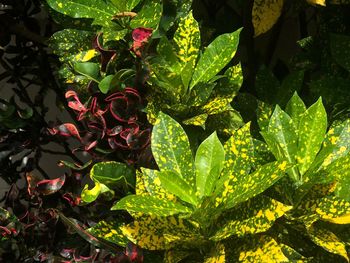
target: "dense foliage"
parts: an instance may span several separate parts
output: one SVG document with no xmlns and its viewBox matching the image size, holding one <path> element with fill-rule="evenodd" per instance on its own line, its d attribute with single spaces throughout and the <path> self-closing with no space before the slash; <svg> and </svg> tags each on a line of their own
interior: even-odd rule
<svg viewBox="0 0 350 263">
<path fill-rule="evenodd" d="M 204 0 L 1 0 L 0 20 L 6 27 L 1 28 L 0 62 L 5 71 L 0 72 L 1 88 L 8 91 L 0 101 L 0 176 L 8 185 L 0 212 L 0 258 L 2 262 L 284 262 L 349 262 L 350 250 L 350 52 L 350 9 L 346 0 L 276 0 L 222 0 L 218 1 Z M 47 154 L 56 159 L 59 176 L 51 176 L 42 165 Z M 53 101 L 50 94 L 56 95 L 56 106 Z M 57 111 L 67 114 L 62 119 Z"/>
</svg>

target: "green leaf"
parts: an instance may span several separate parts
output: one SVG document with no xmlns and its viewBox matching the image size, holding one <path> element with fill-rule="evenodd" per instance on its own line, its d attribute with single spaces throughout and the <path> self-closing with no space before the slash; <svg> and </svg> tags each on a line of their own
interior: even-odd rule
<svg viewBox="0 0 350 263">
<path fill-rule="evenodd" d="M 140 2 L 142 0 L 111 0 L 111 3 L 117 8 L 119 12 L 130 11 L 136 7 Z"/>
<path fill-rule="evenodd" d="M 91 189 L 89 191 L 87 183 L 84 187 L 81 194 L 81 199 L 86 203 L 90 203 L 96 200 L 100 194 L 107 193 L 111 199 L 112 196 L 113 198 L 114 192 L 114 191 L 110 189 L 105 185 L 96 181 L 95 184 L 95 186 Z"/>
<path fill-rule="evenodd" d="M 298 143 L 298 139 L 292 119 L 277 105 L 271 117 L 268 128 L 268 132 L 274 139 L 279 145 L 282 150 L 282 156 L 280 156 L 276 153 L 272 152 L 278 160 L 286 159 L 290 163 L 295 163 L 295 156 L 297 152 Z"/>
<path fill-rule="evenodd" d="M 75 71 L 84 76 L 94 81 L 99 83 L 99 78 L 100 68 L 98 63 L 86 62 L 77 62 L 79 63 L 75 63 L 74 68 Z"/>
<path fill-rule="evenodd" d="M 160 56 L 165 60 L 163 60 L 167 65 L 170 70 L 171 68 L 171 71 L 177 74 L 180 71 L 181 67 L 180 62 L 179 62 L 173 47 L 170 43 L 168 39 L 165 36 L 161 38 L 157 46 L 157 51 Z"/>
<path fill-rule="evenodd" d="M 226 66 L 228 62 L 232 59 L 236 52 L 239 40 L 239 35 L 242 29 L 240 29 L 232 33 L 223 34 L 217 37 L 205 50 L 203 54 L 200 58 L 196 66 L 190 85 L 190 89 L 191 89 L 200 82 L 205 83 L 209 81 Z"/>
<path fill-rule="evenodd" d="M 141 27 L 157 29 L 162 13 L 162 2 L 159 0 L 146 0 L 142 8 L 135 18 L 132 19 L 129 25 L 133 28 Z"/>
<path fill-rule="evenodd" d="M 191 209 L 187 207 L 180 204 L 165 200 L 160 199 L 152 196 L 142 196 L 130 195 L 125 197 L 115 204 L 110 210 L 126 210 L 129 212 L 140 212 L 149 215 L 164 217 L 177 214 L 187 214 L 191 213 Z"/>
<path fill-rule="evenodd" d="M 95 19 L 93 23 L 98 25 L 107 26 L 111 24 L 111 20 L 113 16 L 118 12 L 117 8 L 108 2 L 101 0 L 67 0 L 63 1 L 51 0 L 47 0 L 47 2 L 50 6 L 52 8 L 59 12 L 74 18 L 90 18 Z"/>
<path fill-rule="evenodd" d="M 306 73 L 302 70 L 298 71 L 294 71 L 288 74 L 283 80 L 277 96 L 279 104 L 281 105 L 285 105 L 289 99 L 290 97 L 291 99 L 292 95 L 301 90 L 304 80 L 304 73 Z"/>
<path fill-rule="evenodd" d="M 107 94 L 109 90 L 113 87 L 112 84 L 112 80 L 114 79 L 114 75 L 109 75 L 105 77 L 104 77 L 98 85 L 98 86 L 100 90 L 103 94 Z"/>
<path fill-rule="evenodd" d="M 205 256 L 204 263 L 213 263 L 226 262 L 227 258 L 226 254 L 226 250 L 224 244 L 217 242 L 211 249 L 209 253 Z"/>
<path fill-rule="evenodd" d="M 165 189 L 168 192 L 178 197 L 182 200 L 189 203 L 194 205 L 197 206 L 198 202 L 195 192 L 192 186 L 188 185 L 178 174 L 172 171 L 166 170 L 162 170 L 158 175 L 159 178 L 161 183 L 161 187 Z"/>
<path fill-rule="evenodd" d="M 151 141 L 152 152 L 160 170 L 170 170 L 177 173 L 190 185 L 195 185 L 195 177 L 193 169 L 193 159 L 187 135 L 180 124 L 164 113 L 159 113 L 156 123 L 153 129 Z"/>
<path fill-rule="evenodd" d="M 313 242 L 318 245 L 322 247 L 329 252 L 332 253 L 339 255 L 346 259 L 347 263 L 349 260 L 345 243 L 340 240 L 334 233 L 325 228 L 323 228 L 315 226 L 311 226 L 311 227 L 307 229 L 310 237 Z"/>
<path fill-rule="evenodd" d="M 286 112 L 292 119 L 298 131 L 300 119 L 303 113 L 304 114 L 306 110 L 306 107 L 304 103 L 298 95 L 297 92 L 295 92 L 292 97 L 287 104 L 286 108 Z"/>
<path fill-rule="evenodd" d="M 261 101 L 258 101 L 257 115 L 258 119 L 257 119 L 259 127 L 262 132 L 267 132 L 270 119 L 273 112 L 273 110 L 272 106 L 268 104 Z"/>
<path fill-rule="evenodd" d="M 198 148 L 195 159 L 196 175 L 196 182 L 197 192 L 200 198 L 204 196 L 209 196 L 211 195 L 216 182 L 223 168 L 225 159 L 225 154 L 224 149 L 220 141 L 217 136 L 216 131 L 205 140 L 201 144 Z"/>
<path fill-rule="evenodd" d="M 91 179 L 98 182 L 102 183 L 109 187 L 119 186 L 128 187 L 134 188 L 135 182 L 135 175 L 134 169 L 126 165 L 127 164 L 111 161 L 106 162 L 102 162 L 95 164 L 92 168 L 90 172 Z"/>
<path fill-rule="evenodd" d="M 86 230 L 87 232 L 96 237 L 107 240 L 108 241 L 124 247 L 127 245 L 128 241 L 126 237 L 123 234 L 120 228 L 122 225 L 121 223 L 105 221 L 104 220 L 97 223 L 97 224 L 90 228 Z"/>
<path fill-rule="evenodd" d="M 264 232 L 266 231 L 274 224 L 275 220 L 279 218 L 292 208 L 291 206 L 287 206 L 273 199 L 263 196 L 258 197 L 247 201 L 248 202 L 243 203 L 236 209 L 224 215 L 223 223 L 220 223 L 219 229 L 210 239 L 215 241 L 219 241 L 227 238 L 233 235 L 239 236 L 243 236 L 249 234 L 254 234 Z"/>
<path fill-rule="evenodd" d="M 350 36 L 337 34 L 331 34 L 330 37 L 330 44 L 332 55 L 335 61 L 344 68 L 348 71 L 350 72 L 350 57 L 349 46 Z"/>
<path fill-rule="evenodd" d="M 310 167 L 321 147 L 322 142 L 324 139 L 327 127 L 327 115 L 325 110 L 322 104 L 322 100 L 320 99 L 307 110 L 300 118 L 299 130 L 298 147 L 298 152 L 296 155 L 296 157 L 300 174 L 303 175 Z"/>
<path fill-rule="evenodd" d="M 189 67 L 194 68 L 199 51 L 200 45 L 200 36 L 199 27 L 197 21 L 193 17 L 192 13 L 189 13 L 188 15 L 180 20 L 178 28 L 176 31 L 173 39 L 175 44 L 175 48 L 177 56 L 181 62 L 186 66 L 189 62 Z"/>
</svg>

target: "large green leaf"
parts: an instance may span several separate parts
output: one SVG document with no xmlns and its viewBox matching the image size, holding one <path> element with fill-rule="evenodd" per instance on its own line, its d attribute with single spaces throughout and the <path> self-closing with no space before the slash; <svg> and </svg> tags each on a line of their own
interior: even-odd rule
<svg viewBox="0 0 350 263">
<path fill-rule="evenodd" d="M 151 141 L 152 152 L 160 170 L 170 170 L 177 173 L 190 185 L 195 185 L 195 178 L 193 168 L 193 159 L 187 135 L 180 124 L 167 115 L 162 113 L 159 113 L 156 123 L 153 129 Z"/>
<path fill-rule="evenodd" d="M 140 2 L 142 0 L 110 0 L 113 5 L 116 6 L 119 12 L 128 11 L 132 11 L 133 8 L 137 6 Z"/>
<path fill-rule="evenodd" d="M 240 29 L 232 33 L 223 34 L 216 38 L 205 50 L 203 54 L 200 58 L 196 66 L 190 85 L 191 89 L 200 82 L 205 83 L 212 79 L 215 75 L 221 71 L 233 57 L 236 52 L 239 40 L 239 35 L 242 29 Z"/>
<path fill-rule="evenodd" d="M 132 19 L 129 25 L 133 28 L 141 27 L 157 29 L 162 13 L 162 1 L 158 0 L 146 0 L 142 8 L 135 18 Z"/>
<path fill-rule="evenodd" d="M 177 214 L 187 214 L 191 213 L 191 209 L 178 203 L 175 203 L 170 201 L 164 200 L 151 196 L 142 196 L 130 195 L 125 197 L 116 203 L 111 209 L 114 210 L 126 210 L 129 212 L 139 212 L 147 214 L 147 215 L 160 216 L 164 217 Z"/>
<path fill-rule="evenodd" d="M 52 8 L 59 12 L 74 18 L 90 18 L 94 19 L 94 23 L 103 26 L 109 26 L 111 22 L 113 15 L 118 14 L 118 9 L 113 5 L 109 3 L 111 2 L 100 0 L 67 0 L 63 1 L 51 0 L 47 0 L 47 2 L 50 6 Z"/>
<path fill-rule="evenodd" d="M 274 223 L 276 219 L 284 215 L 288 211 L 293 207 L 287 206 L 273 199 L 263 196 L 256 197 L 258 198 L 251 199 L 246 202 L 241 204 L 238 208 L 231 211 L 226 215 L 224 213 L 224 223 L 220 223 L 220 227 L 218 231 L 211 237 L 211 240 L 217 241 L 225 239 L 233 235 L 239 236 L 243 236 L 247 234 L 254 234 L 263 232 L 268 230 Z"/>
<path fill-rule="evenodd" d="M 225 178 L 225 180 L 220 180 L 215 192 L 216 193 L 215 204 L 217 206 L 223 205 L 227 208 L 230 208 L 255 196 L 261 193 L 271 186 L 277 181 L 283 177 L 288 167 L 287 162 L 283 161 L 284 162 L 273 162 L 266 164 L 262 166 L 253 173 L 248 175 L 237 178 L 233 173 Z"/>
<path fill-rule="evenodd" d="M 207 196 L 211 195 L 216 182 L 222 170 L 225 159 L 225 154 L 224 149 L 217 136 L 216 132 L 215 132 L 202 142 L 202 144 L 198 148 L 195 159 L 196 175 L 196 182 L 197 192 L 200 197 Z"/>
<path fill-rule="evenodd" d="M 162 170 L 158 175 L 159 178 L 161 183 L 161 187 L 165 189 L 168 192 L 178 197 L 182 200 L 196 206 L 198 202 L 197 198 L 195 194 L 195 190 L 193 186 L 189 185 L 176 173 L 172 171 L 166 170 Z"/>
<path fill-rule="evenodd" d="M 174 38 L 176 53 L 180 61 L 185 65 L 188 63 L 190 68 L 194 68 L 199 51 L 200 45 L 200 36 L 199 27 L 197 21 L 193 17 L 192 13 L 189 13 L 187 16 L 180 20 L 179 26 L 175 33 Z"/>
<path fill-rule="evenodd" d="M 100 67 L 98 63 L 88 62 L 77 62 L 79 63 L 75 63 L 74 68 L 75 71 L 84 76 L 94 81 L 99 83 L 100 75 Z"/>
<path fill-rule="evenodd" d="M 324 139 L 327 127 L 327 115 L 322 103 L 322 99 L 320 99 L 307 110 L 300 118 L 299 130 L 298 147 L 298 152 L 296 155 L 296 157 L 300 174 L 303 175 L 310 167 L 321 147 L 321 145 Z"/>
</svg>

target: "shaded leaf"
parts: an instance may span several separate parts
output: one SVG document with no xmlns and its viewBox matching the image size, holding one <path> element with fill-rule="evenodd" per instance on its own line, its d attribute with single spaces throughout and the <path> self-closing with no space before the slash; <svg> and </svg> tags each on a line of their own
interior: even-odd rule
<svg viewBox="0 0 350 263">
<path fill-rule="evenodd" d="M 332 55 L 335 61 L 344 68 L 348 71 L 350 72 L 350 54 L 349 50 L 350 36 L 337 34 L 331 34 L 330 37 L 330 44 Z"/>
<path fill-rule="evenodd" d="M 131 19 L 130 26 L 133 28 L 143 27 L 146 28 L 151 28 L 156 29 L 158 26 L 162 13 L 162 2 L 159 0 L 146 0 L 142 8 L 135 18 Z"/>
<path fill-rule="evenodd" d="M 87 232 L 96 237 L 101 238 L 121 246 L 126 246 L 128 242 L 127 238 L 124 236 L 120 228 L 122 224 L 115 222 L 103 221 L 99 221 L 97 224 L 92 227 L 88 229 L 86 229 Z"/>
<path fill-rule="evenodd" d="M 252 12 L 252 24 L 253 22 L 255 36 L 257 36 L 266 32 L 271 29 L 281 15 L 284 2 L 283 0 L 254 0 L 254 2 Z"/>
<path fill-rule="evenodd" d="M 116 203 L 111 209 L 114 210 L 126 210 L 129 212 L 139 212 L 144 213 L 148 215 L 161 216 L 168 216 L 176 214 L 187 214 L 191 212 L 191 209 L 180 204 L 165 200 L 160 199 L 152 196 L 142 196 L 130 195 L 125 197 Z"/>
</svg>

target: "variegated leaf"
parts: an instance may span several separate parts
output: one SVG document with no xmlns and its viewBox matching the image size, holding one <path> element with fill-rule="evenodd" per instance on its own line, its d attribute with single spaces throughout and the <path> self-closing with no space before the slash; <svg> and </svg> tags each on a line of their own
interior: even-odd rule
<svg viewBox="0 0 350 263">
<path fill-rule="evenodd" d="M 187 214 L 191 213 L 191 209 L 178 203 L 175 203 L 167 200 L 163 200 L 156 197 L 150 196 L 142 196 L 130 195 L 123 198 L 114 205 L 110 210 L 126 210 L 129 212 L 144 213 L 148 215 L 161 216 L 168 216 L 178 214 Z"/>
<path fill-rule="evenodd" d="M 346 259 L 347 262 L 349 262 L 349 258 L 347 252 L 345 243 L 340 240 L 334 233 L 325 228 L 323 228 L 313 225 L 307 229 L 310 237 L 312 241 L 316 244 L 320 246 L 329 252 L 332 253 L 339 255 Z"/>
<path fill-rule="evenodd" d="M 252 21 L 254 28 L 255 36 L 257 36 L 266 32 L 272 28 L 273 26 L 278 20 L 282 12 L 283 4 L 284 4 L 284 0 L 254 0 L 253 8 L 252 13 Z"/>
<path fill-rule="evenodd" d="M 246 239 L 246 244 L 241 246 L 237 248 L 238 258 L 238 262 L 254 263 L 259 262 L 289 262 L 289 260 L 284 254 L 282 250 L 282 246 L 279 244 L 272 238 L 268 236 L 261 236 L 257 238 Z"/>
<path fill-rule="evenodd" d="M 252 138 L 250 134 L 250 122 L 238 130 L 234 132 L 228 141 L 224 144 L 225 158 L 224 169 L 222 173 L 223 175 L 232 174 L 237 178 L 245 176 L 249 173 L 252 165 L 253 150 L 252 149 L 253 145 Z"/>
<path fill-rule="evenodd" d="M 141 168 L 142 173 L 142 177 L 145 189 L 146 189 L 149 194 L 160 199 L 168 200 L 176 202 L 176 196 L 168 192 L 163 188 L 161 186 L 161 182 L 159 178 L 159 175 L 160 171 L 143 168 Z"/>
<path fill-rule="evenodd" d="M 167 115 L 162 113 L 159 113 L 157 121 L 153 129 L 151 141 L 152 152 L 160 170 L 172 170 L 177 173 L 190 185 L 195 185 L 195 178 L 192 153 L 191 152 L 188 137 L 180 124 Z"/>
<path fill-rule="evenodd" d="M 131 20 L 130 25 L 133 28 L 143 27 L 146 28 L 151 28 L 156 29 L 158 26 L 163 10 L 162 1 L 158 0 L 146 0 L 141 10 L 138 12 L 136 17 Z"/>
<path fill-rule="evenodd" d="M 201 143 L 197 150 L 195 159 L 196 175 L 196 181 L 197 193 L 200 198 L 204 196 L 210 196 L 214 188 L 215 184 L 218 179 L 224 164 L 225 158 L 225 154 L 224 149 L 215 131 L 214 133 Z"/>
<path fill-rule="evenodd" d="M 106 240 L 121 246 L 126 246 L 128 242 L 128 240 L 123 234 L 120 228 L 122 224 L 119 224 L 115 222 L 100 221 L 97 224 L 90 228 L 86 230 L 87 232 L 96 237 L 105 239 Z"/>
<path fill-rule="evenodd" d="M 197 230 L 189 226 L 189 224 L 182 219 L 171 216 L 169 217 L 163 217 L 151 216 L 143 215 L 131 224 L 127 225 L 121 227 L 123 234 L 132 242 L 143 248 L 151 250 L 157 250 L 170 249 L 175 246 L 180 244 L 184 245 L 186 241 L 187 242 L 196 242 L 196 238 L 200 242 L 201 237 L 199 235 Z"/>
<path fill-rule="evenodd" d="M 309 108 L 307 110 L 300 118 L 299 132 L 298 145 L 298 152 L 296 155 L 296 157 L 300 174 L 303 175 L 310 167 L 321 147 L 322 142 L 323 142 L 327 127 L 327 114 L 320 98 L 318 101 Z"/>
<path fill-rule="evenodd" d="M 232 33 L 223 34 L 216 38 L 205 50 L 203 54 L 200 58 L 196 66 L 190 85 L 190 90 L 199 83 L 205 83 L 212 79 L 215 75 L 221 71 L 233 57 L 236 52 L 239 40 L 239 36 L 241 29 L 240 29 Z"/>
<path fill-rule="evenodd" d="M 186 125 L 190 125 L 199 126 L 203 128 L 205 128 L 205 124 L 208 117 L 208 114 L 204 113 L 190 118 L 183 121 L 182 123 Z"/>
<path fill-rule="evenodd" d="M 253 173 L 238 178 L 233 174 L 229 175 L 224 181 L 222 185 L 217 185 L 215 203 L 216 207 L 223 205 L 227 208 L 230 208 L 255 196 L 261 193 L 271 186 L 285 175 L 286 170 L 288 166 L 286 161 L 282 162 L 274 162 L 266 164 L 262 166 Z"/>
<path fill-rule="evenodd" d="M 236 209 L 235 209 L 224 217 L 228 218 L 225 223 L 220 225 L 220 230 L 215 233 L 211 240 L 217 241 L 225 239 L 233 235 L 239 236 L 243 236 L 249 234 L 253 234 L 260 233 L 266 231 L 274 224 L 275 220 L 284 215 L 288 211 L 293 208 L 290 206 L 288 206 L 268 197 L 262 196 L 256 198 L 248 200 L 247 202 L 243 203 Z"/>
<path fill-rule="evenodd" d="M 300 117 L 305 113 L 306 109 L 306 107 L 304 103 L 301 99 L 296 92 L 295 92 L 292 97 L 287 104 L 286 108 L 286 112 L 292 119 L 297 131 L 298 131 L 299 127 Z"/>
<path fill-rule="evenodd" d="M 192 13 L 189 13 L 188 15 L 180 20 L 179 26 L 175 33 L 174 38 L 176 52 L 177 56 L 181 62 L 185 65 L 190 62 L 190 68 L 194 68 L 199 51 L 200 45 L 200 36 L 199 27 L 197 21 L 193 17 Z"/>
</svg>

